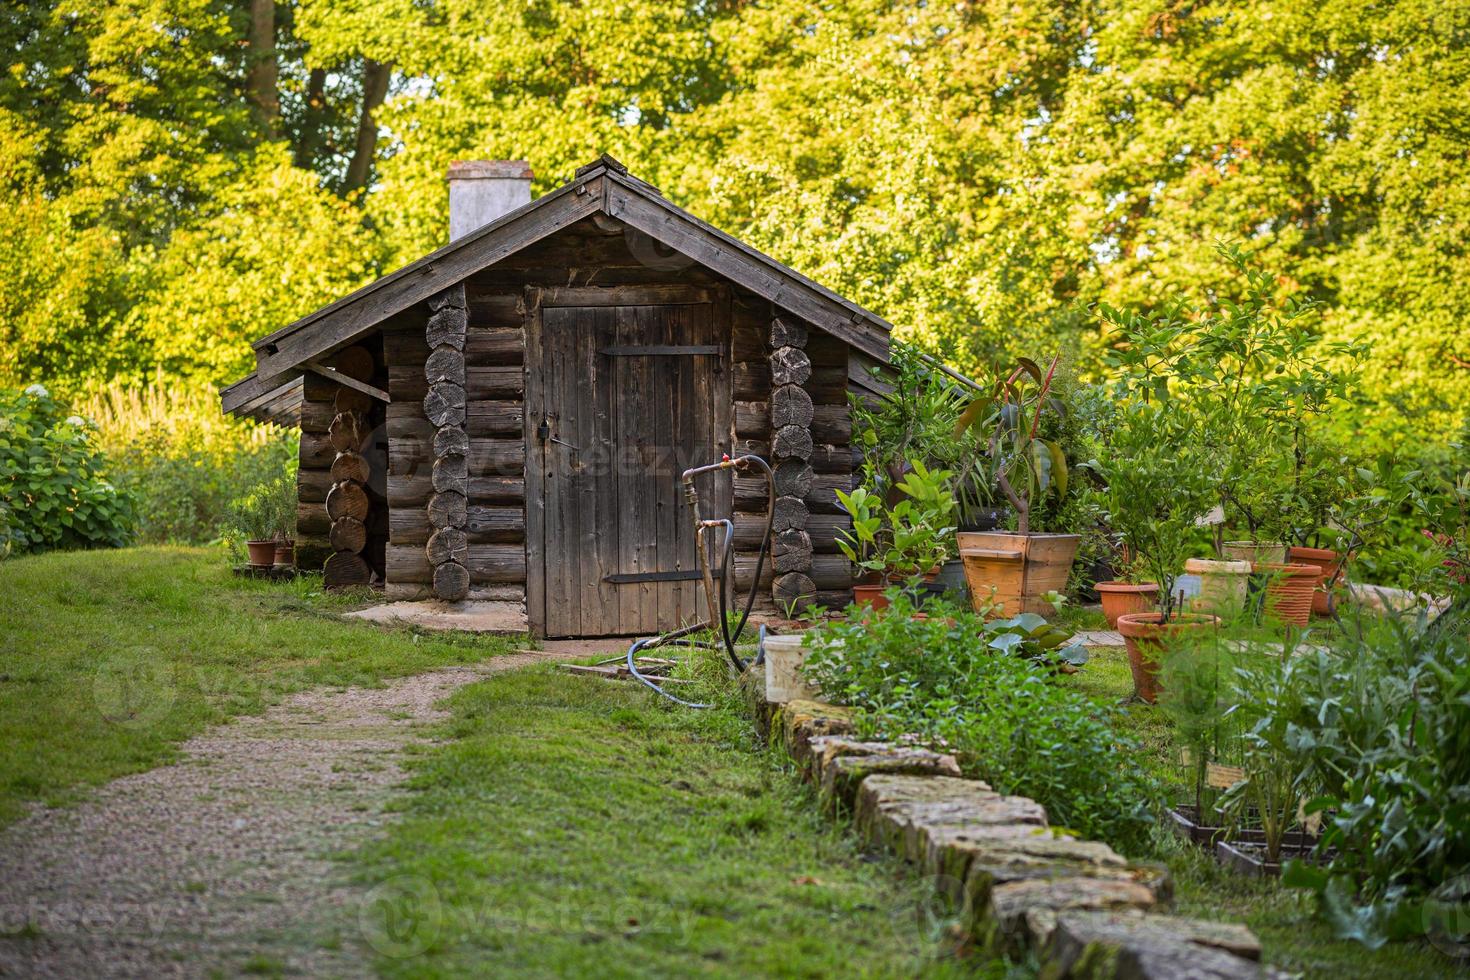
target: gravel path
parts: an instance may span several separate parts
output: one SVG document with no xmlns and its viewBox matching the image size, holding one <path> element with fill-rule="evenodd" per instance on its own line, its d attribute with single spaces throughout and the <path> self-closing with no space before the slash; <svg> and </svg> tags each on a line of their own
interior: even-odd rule
<svg viewBox="0 0 1470 980">
<path fill-rule="evenodd" d="M 433 705 L 453 690 L 489 674 L 548 659 L 543 655 L 521 654 L 389 681 L 383 688 L 298 693 L 259 717 L 239 718 L 186 742 L 181 762 L 108 783 L 79 807 L 38 809 L 0 835 L 0 976 L 199 976 L 289 972 L 317 976 L 366 975 L 371 958 L 356 927 L 362 890 L 351 885 L 333 856 L 371 839 L 393 818 L 386 808 L 400 792 L 404 747 L 423 738 L 422 725 L 443 716 Z"/>
</svg>

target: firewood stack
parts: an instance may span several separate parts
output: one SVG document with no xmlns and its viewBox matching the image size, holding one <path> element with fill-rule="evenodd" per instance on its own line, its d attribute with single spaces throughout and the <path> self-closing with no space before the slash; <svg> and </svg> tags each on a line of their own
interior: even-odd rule
<svg viewBox="0 0 1470 980">
<path fill-rule="evenodd" d="M 368 418 L 374 404 L 370 396 L 346 386 L 339 386 L 333 396 L 334 415 L 328 429 L 328 440 L 335 453 L 330 471 L 332 485 L 326 496 L 325 505 L 330 522 L 329 540 L 333 552 L 327 559 L 323 570 L 325 587 L 334 587 L 369 584 L 373 570 L 363 554 L 368 542 L 368 522 L 372 504 L 366 488 L 371 476 L 371 467 L 364 452 L 372 427 Z M 335 368 L 341 375 L 367 383 L 373 378 L 375 366 L 374 357 L 365 347 L 355 346 L 341 351 L 335 359 Z"/>
<path fill-rule="evenodd" d="M 813 400 L 804 386 L 812 379 L 812 364 L 806 351 L 807 331 L 803 324 L 787 315 L 772 318 L 768 340 L 772 391 L 770 400 L 771 440 L 776 498 L 773 502 L 772 559 L 774 567 L 773 598 L 780 611 L 797 611 L 814 600 L 817 591 L 812 578 L 813 544 L 807 529 L 809 512 L 805 497 L 812 491 L 814 473 L 810 462 L 814 447 L 811 428 L 814 415 Z"/>
<path fill-rule="evenodd" d="M 432 532 L 425 547 L 432 572 L 432 591 L 436 598 L 456 602 L 467 597 L 471 578 L 466 565 L 468 554 L 468 461 L 469 439 L 466 431 L 465 348 L 468 319 L 467 304 L 463 285 L 456 285 L 430 298 L 426 337 L 430 353 L 425 363 L 427 390 L 424 400 L 425 415 L 435 430 L 433 442 L 432 492 L 427 507 Z"/>
</svg>

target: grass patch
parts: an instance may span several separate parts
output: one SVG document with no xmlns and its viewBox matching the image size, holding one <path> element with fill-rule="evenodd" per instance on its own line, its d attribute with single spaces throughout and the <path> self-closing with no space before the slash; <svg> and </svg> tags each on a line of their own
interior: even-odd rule
<svg viewBox="0 0 1470 980">
<path fill-rule="evenodd" d="M 73 800 L 80 789 L 171 761 L 183 739 L 235 714 L 259 712 L 291 691 L 316 686 L 372 685 L 388 678 L 481 659 L 515 646 L 511 641 L 460 634 L 430 635 L 342 620 L 338 614 L 364 602 L 371 595 L 325 595 L 314 577 L 277 584 L 234 577 L 218 549 L 141 548 L 48 554 L 0 562 L 0 746 L 0 825 L 15 819 L 32 799 L 56 805 Z"/>
<path fill-rule="evenodd" d="M 444 744 L 417 760 L 411 802 L 386 839 L 355 855 L 362 883 L 372 889 L 364 934 L 379 952 L 378 969 L 390 976 L 881 976 L 1004 975 L 1004 966 L 937 959 L 935 936 L 916 922 L 917 887 L 892 861 L 867 859 L 843 831 L 821 817 L 807 791 L 756 746 L 751 728 L 730 709 L 699 712 L 669 708 L 635 685 L 571 676 L 541 667 L 486 679 L 455 694 Z"/>
<path fill-rule="evenodd" d="M 1309 893 L 1282 887 L 1276 880 L 1255 880 L 1227 871 L 1203 850 L 1186 844 L 1161 831 L 1156 838 L 1154 857 L 1167 863 L 1175 878 L 1176 911 L 1185 916 L 1243 922 L 1254 930 L 1264 946 L 1266 962 L 1281 969 L 1310 977 L 1349 976 L 1359 980 L 1398 980 L 1402 978 L 1465 977 L 1464 966 L 1438 952 L 1426 942 L 1395 942 L 1373 951 L 1357 943 L 1337 939 L 1316 914 L 1315 897 Z M 1158 707 L 1136 704 L 1125 707 L 1126 731 L 1143 742 L 1142 756 L 1127 762 L 1149 768 L 1175 789 L 1175 799 L 1185 802 L 1190 793 L 1170 721 Z M 1132 681 L 1125 651 L 1118 649 L 1093 650 L 1091 659 L 1071 681 L 1091 696 L 1113 703 L 1132 693 Z"/>
</svg>

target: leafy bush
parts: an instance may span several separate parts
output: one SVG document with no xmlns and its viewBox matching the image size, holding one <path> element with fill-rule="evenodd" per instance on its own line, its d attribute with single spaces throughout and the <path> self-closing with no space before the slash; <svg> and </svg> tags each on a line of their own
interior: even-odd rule
<svg viewBox="0 0 1470 980">
<path fill-rule="evenodd" d="M 1132 851 L 1141 848 L 1155 822 L 1160 788 L 1139 768 L 1113 764 L 1139 749 L 1136 743 L 1118 733 L 1116 710 L 1056 684 L 1050 666 L 1065 640 L 1003 623 L 992 631 L 975 613 L 941 601 L 928 603 L 926 619 L 915 619 L 912 601 L 898 590 L 890 590 L 891 606 L 879 612 L 852 610 L 848 620 L 828 622 L 811 633 L 805 673 L 829 697 L 857 708 L 865 733 L 885 737 L 913 734 L 954 751 L 966 773 L 986 780 L 999 792 L 1026 795 L 1045 806 L 1053 823 Z"/>
<path fill-rule="evenodd" d="M 1470 871 L 1470 645 L 1462 635 L 1389 620 L 1341 652 L 1313 651 L 1288 660 L 1281 683 L 1295 692 L 1301 706 L 1278 721 L 1300 765 L 1298 786 L 1319 785 L 1322 793 L 1305 808 L 1326 815 L 1321 849 L 1336 851 L 1324 869 L 1298 864 L 1289 867 L 1286 882 L 1317 890 L 1326 916 L 1339 934 L 1375 946 L 1387 940 L 1422 932 L 1437 889 Z"/>
<path fill-rule="evenodd" d="M 112 458 L 117 480 L 137 501 L 139 537 L 144 541 L 202 543 L 217 539 L 234 501 L 243 492 L 285 473 L 294 480 L 299 441 L 298 432 L 234 419 L 223 414 L 214 388 L 206 383 L 174 381 L 158 378 L 143 389 L 116 384 L 96 392 L 80 408 L 97 421 L 100 443 Z"/>
<path fill-rule="evenodd" d="M 107 478 L 108 460 L 97 444 L 95 426 L 80 416 L 70 414 L 42 385 L 33 385 L 23 391 L 0 392 L 0 516 L 0 529 L 6 553 L 66 548 L 125 545 L 133 522 L 130 497 Z"/>
</svg>

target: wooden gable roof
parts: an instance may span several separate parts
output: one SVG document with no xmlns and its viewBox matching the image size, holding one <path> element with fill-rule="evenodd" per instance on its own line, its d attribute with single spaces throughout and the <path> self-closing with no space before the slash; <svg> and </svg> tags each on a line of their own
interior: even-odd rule
<svg viewBox="0 0 1470 980">
<path fill-rule="evenodd" d="M 253 343 L 257 371 L 221 392 L 225 411 L 262 418 L 267 410 L 278 418 L 301 373 L 316 360 L 361 338 L 388 319 L 447 287 L 587 217 L 601 213 L 635 229 L 839 339 L 881 363 L 888 361 L 890 323 L 670 203 L 652 186 L 632 175 L 617 161 L 606 155 L 579 169 L 571 182 L 438 250 Z"/>
</svg>

